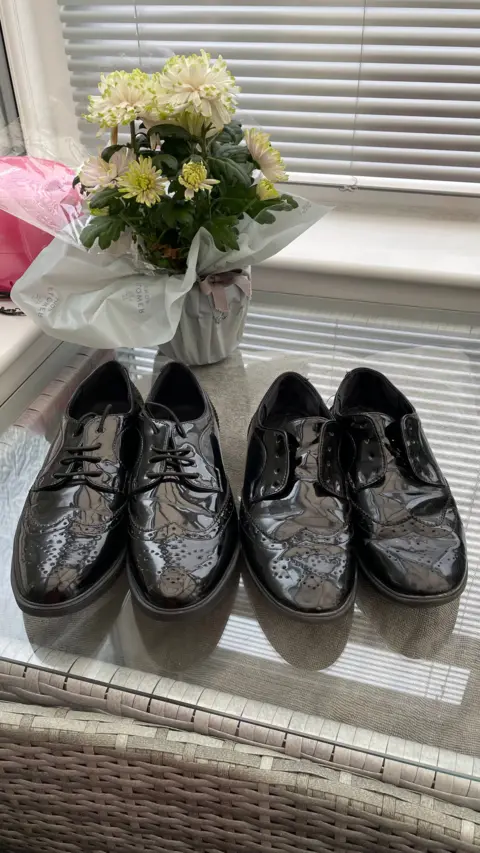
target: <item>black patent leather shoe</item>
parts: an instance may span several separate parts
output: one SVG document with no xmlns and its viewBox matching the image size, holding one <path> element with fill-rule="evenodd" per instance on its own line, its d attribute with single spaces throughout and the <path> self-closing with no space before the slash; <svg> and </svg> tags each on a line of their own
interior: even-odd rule
<svg viewBox="0 0 480 853">
<path fill-rule="evenodd" d="M 78 388 L 68 405 L 60 427 L 44 463 L 28 496 L 17 527 L 13 553 L 11 582 L 17 603 L 24 612 L 36 616 L 63 616 L 76 611 L 93 602 L 114 582 L 125 565 L 127 541 L 125 521 L 129 475 L 137 454 L 135 424 L 141 401 L 124 368 L 115 360 L 98 367 Z"/>
<path fill-rule="evenodd" d="M 180 363 L 169 362 L 161 371 L 146 402 L 141 421 L 142 453 L 133 478 L 130 508 L 130 542 L 129 581 L 134 598 L 148 615 L 161 619 L 183 618 L 214 606 L 225 592 L 235 567 L 238 553 L 238 519 L 231 491 L 223 465 L 216 414 L 210 401 L 189 368 Z"/>
<path fill-rule="evenodd" d="M 418 415 L 410 402 L 387 378 L 375 370 L 360 367 L 347 374 L 340 386 L 335 399 L 333 411 L 337 419 L 347 427 L 355 447 L 355 458 L 352 467 L 352 500 L 356 531 L 356 547 L 361 567 L 368 578 L 382 593 L 399 602 L 414 605 L 435 605 L 451 601 L 461 594 L 467 579 L 467 556 L 462 523 L 448 484 L 441 472 L 423 431 Z"/>
<path fill-rule="evenodd" d="M 355 594 L 356 573 L 352 552 L 348 502 L 341 458 L 342 450 L 341 426 L 334 421 L 316 389 L 303 377 L 295 373 L 285 373 L 277 378 L 263 399 L 250 425 L 248 451 L 240 517 L 243 549 L 248 567 L 255 583 L 277 608 L 306 620 L 324 620 L 342 615 L 352 606 Z"/>
</svg>

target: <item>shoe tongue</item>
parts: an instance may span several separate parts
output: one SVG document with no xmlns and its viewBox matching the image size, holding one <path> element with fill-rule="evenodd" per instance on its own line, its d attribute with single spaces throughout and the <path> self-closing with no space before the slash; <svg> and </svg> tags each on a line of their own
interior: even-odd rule
<svg viewBox="0 0 480 853">
<path fill-rule="evenodd" d="M 308 417 L 293 417 L 287 420 L 282 424 L 282 428 L 290 435 L 294 437 L 300 446 L 308 446 L 317 438 L 323 424 L 327 422 L 327 419 L 319 416 L 312 416 Z"/>
<path fill-rule="evenodd" d="M 99 404 L 92 407 L 92 410 L 84 414 L 77 419 L 73 419 L 78 426 L 82 425 L 84 427 L 94 419 L 99 419 L 104 420 L 111 414 L 112 404 Z"/>
<path fill-rule="evenodd" d="M 367 417 L 372 421 L 373 421 L 377 428 L 381 432 L 385 432 L 385 431 L 389 425 L 396 422 L 395 418 L 392 417 L 387 414 L 380 412 L 368 412 Z"/>
</svg>

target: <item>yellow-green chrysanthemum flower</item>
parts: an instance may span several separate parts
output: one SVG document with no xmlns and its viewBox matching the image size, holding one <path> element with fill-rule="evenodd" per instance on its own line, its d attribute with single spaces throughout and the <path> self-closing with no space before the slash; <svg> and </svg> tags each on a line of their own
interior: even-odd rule
<svg viewBox="0 0 480 853">
<path fill-rule="evenodd" d="M 190 161 L 183 166 L 181 175 L 179 177 L 179 181 L 185 188 L 185 198 L 189 200 L 193 199 L 195 193 L 200 190 L 206 190 L 210 193 L 213 186 L 220 182 L 215 179 L 207 179 L 207 171 L 203 163 Z"/>
<path fill-rule="evenodd" d="M 176 55 L 166 62 L 161 72 L 153 75 L 153 113 L 161 118 L 165 118 L 185 112 L 202 116 L 210 122 L 215 128 L 220 129 L 231 121 L 231 116 L 235 111 L 239 89 L 232 74 L 228 71 L 226 63 L 220 55 L 212 64 L 210 54 L 202 50 L 200 55 L 180 56 Z"/>
<path fill-rule="evenodd" d="M 265 200 L 277 198 L 280 194 L 277 190 L 272 182 L 266 179 L 261 179 L 256 186 L 256 191 L 257 195 L 261 200 Z"/>
<path fill-rule="evenodd" d="M 127 124 L 150 111 L 152 102 L 151 79 L 149 75 L 136 68 L 133 72 L 115 71 L 107 75 L 102 74 L 98 89 L 101 94 L 89 97 L 89 109 L 85 118 L 90 122 L 99 124 L 101 128 L 115 127 L 119 125 Z"/>
<path fill-rule="evenodd" d="M 152 165 L 152 159 L 149 157 L 144 157 L 137 161 L 133 162 L 129 167 L 126 173 L 119 179 L 118 184 L 121 193 L 127 198 L 134 198 L 139 204 L 143 204 L 149 207 L 159 202 L 161 198 L 165 193 L 165 186 L 168 180 L 163 174 Z"/>
<path fill-rule="evenodd" d="M 244 135 L 247 146 L 252 157 L 257 163 L 265 178 L 269 181 L 274 182 L 287 181 L 288 177 L 285 171 L 285 165 L 279 151 L 270 144 L 270 135 L 263 131 L 257 128 L 251 128 L 246 130 Z"/>
</svg>

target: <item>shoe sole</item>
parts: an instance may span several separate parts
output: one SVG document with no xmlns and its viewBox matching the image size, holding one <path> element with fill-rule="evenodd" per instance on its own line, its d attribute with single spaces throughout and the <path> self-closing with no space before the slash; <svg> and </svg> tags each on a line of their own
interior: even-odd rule
<svg viewBox="0 0 480 853">
<path fill-rule="evenodd" d="M 35 603 L 28 599 L 20 592 L 17 581 L 17 571 L 19 564 L 17 557 L 17 533 L 15 538 L 11 572 L 11 586 L 17 604 L 22 611 L 28 615 L 38 617 L 61 617 L 79 612 L 103 596 L 113 586 L 124 570 L 126 555 L 126 550 L 121 554 L 99 581 L 88 590 L 69 601 L 52 604 Z"/>
<path fill-rule="evenodd" d="M 128 581 L 133 600 L 146 615 L 159 621 L 183 621 L 200 614 L 204 614 L 215 607 L 229 591 L 230 582 L 235 574 L 241 546 L 237 546 L 230 562 L 220 580 L 206 596 L 195 603 L 184 607 L 168 608 L 159 607 L 151 602 L 142 591 L 134 575 L 131 555 L 127 556 L 127 573 Z"/>
<path fill-rule="evenodd" d="M 414 608 L 421 608 L 434 607 L 449 603 L 460 597 L 464 590 L 468 579 L 468 568 L 461 582 L 454 589 L 444 593 L 439 593 L 432 595 L 411 595 L 398 592 L 390 588 L 371 573 L 359 559 L 359 563 L 360 569 L 370 584 L 376 588 L 381 594 L 397 603 L 405 605 Z"/>
<path fill-rule="evenodd" d="M 282 603 L 262 584 L 243 553 L 244 559 L 250 576 L 258 590 L 264 595 L 274 608 L 293 619 L 306 623 L 322 623 L 336 620 L 348 613 L 353 606 L 355 601 L 357 588 L 357 573 L 355 570 L 355 577 L 353 587 L 345 600 L 340 607 L 333 610 L 318 612 L 308 612 L 297 610 Z"/>
</svg>

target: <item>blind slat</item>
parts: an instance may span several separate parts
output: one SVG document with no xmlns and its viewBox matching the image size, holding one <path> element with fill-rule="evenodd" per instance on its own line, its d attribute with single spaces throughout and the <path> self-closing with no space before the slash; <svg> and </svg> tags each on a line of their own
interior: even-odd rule
<svg viewBox="0 0 480 853">
<path fill-rule="evenodd" d="M 229 67 L 240 81 L 243 75 L 260 82 L 264 79 L 280 77 L 290 82 L 297 78 L 302 78 L 302 86 L 313 84 L 321 85 L 323 79 L 359 78 L 360 62 L 305 62 L 298 60 L 269 61 L 246 59 L 229 59 Z M 461 82 L 480 82 L 480 65 L 450 65 L 391 63 L 367 63 L 362 61 L 362 81 L 379 79 L 393 81 L 401 80 L 420 82 L 426 81 L 447 82 L 454 80 Z M 92 60 L 88 58 L 77 58 L 69 60 L 69 68 L 72 73 L 72 82 L 74 86 L 96 86 L 100 70 L 114 70 L 118 64 L 118 56 L 106 56 L 94 60 L 96 66 L 92 69 Z M 138 58 L 123 55 L 121 60 L 124 70 L 133 70 L 138 64 Z"/>
<path fill-rule="evenodd" d="M 203 47 L 214 55 L 223 54 L 242 89 L 239 99 L 239 118 L 247 124 L 260 124 L 281 150 L 290 171 L 304 175 L 370 176 L 396 187 L 399 179 L 432 186 L 432 182 L 464 184 L 468 193 L 480 180 L 480 0 L 303 0 L 299 5 L 283 0 L 233 4 L 206 2 L 110 2 L 69 0 L 60 4 L 71 79 L 82 138 L 90 148 L 99 148 L 94 128 L 83 121 L 88 95 L 95 91 L 99 73 L 119 68 L 158 71 L 169 54 L 197 52 Z"/>
<path fill-rule="evenodd" d="M 302 91 L 310 96 L 336 94 L 357 96 L 359 89 L 361 95 L 389 95 L 393 98 L 400 97 L 413 97 L 466 100 L 480 99 L 480 83 L 456 83 L 441 81 L 405 81 L 363 80 L 359 83 L 357 79 L 323 77 L 319 79 L 310 79 L 302 81 Z M 253 77 L 243 77 L 239 75 L 236 79 L 243 92 L 283 95 L 292 93 L 297 97 L 298 89 L 298 80 L 289 78 Z M 99 76 L 97 70 L 79 75 L 73 73 L 71 79 L 78 99 L 84 98 L 95 89 Z"/>
<path fill-rule="evenodd" d="M 162 7 L 161 14 L 162 21 L 178 23 L 186 15 L 189 25 L 194 21 L 216 22 L 219 18 L 230 23 L 245 24 L 246 19 L 251 24 L 271 23 L 276 24 L 287 22 L 294 25 L 304 22 L 309 26 L 322 22 L 332 25 L 332 18 L 339 23 L 355 23 L 363 25 L 363 2 L 358 1 L 356 5 L 348 6 L 344 5 L 333 7 L 329 5 L 319 4 L 310 7 L 289 5 L 281 7 L 262 5 L 257 6 L 237 4 L 233 6 L 204 4 L 197 6 L 177 4 L 166 4 Z M 64 11 L 63 22 L 73 27 L 90 26 L 94 23 L 115 25 L 124 23 L 130 26 L 132 17 L 132 5 L 120 7 L 115 5 L 109 6 L 82 8 Z M 158 4 L 147 6 L 137 5 L 136 18 L 139 24 L 159 24 Z M 480 25 L 480 14 L 477 23 Z"/>
</svg>

